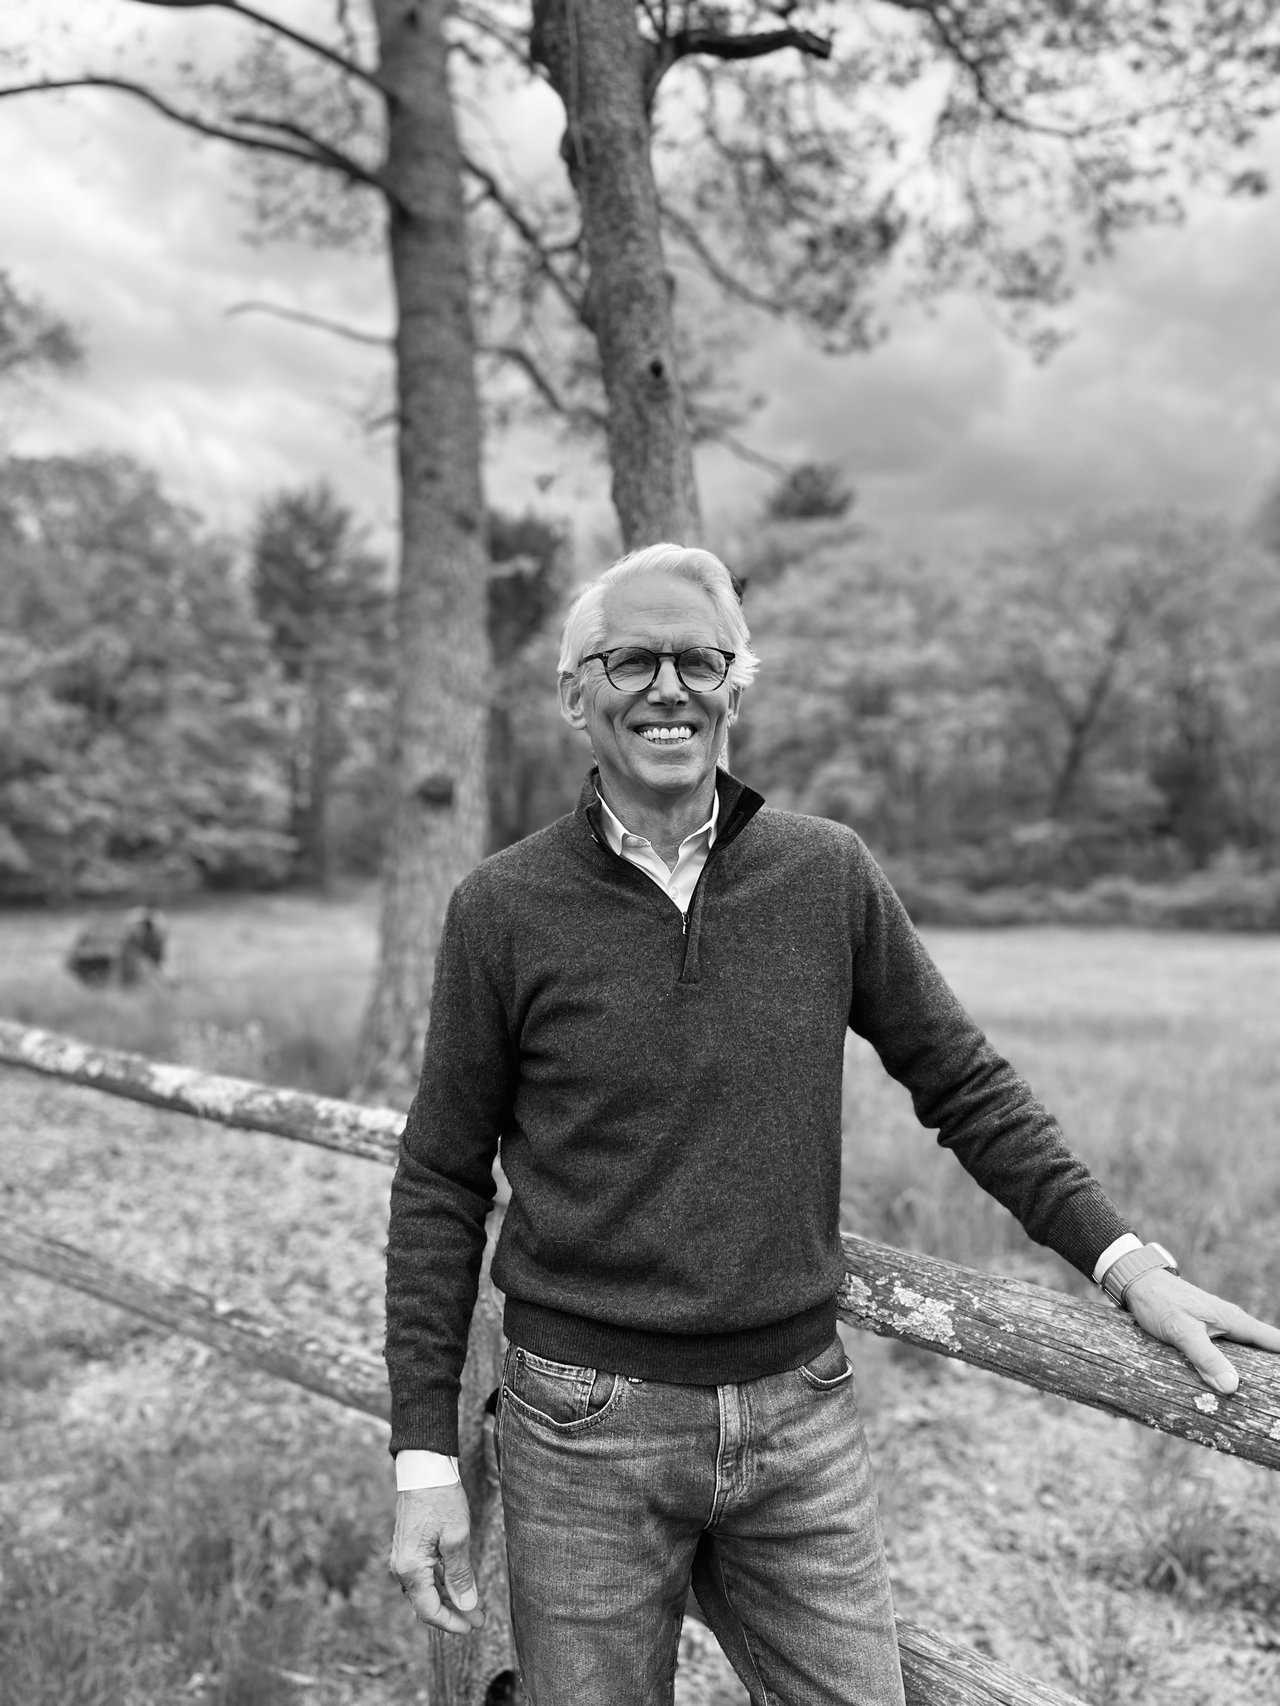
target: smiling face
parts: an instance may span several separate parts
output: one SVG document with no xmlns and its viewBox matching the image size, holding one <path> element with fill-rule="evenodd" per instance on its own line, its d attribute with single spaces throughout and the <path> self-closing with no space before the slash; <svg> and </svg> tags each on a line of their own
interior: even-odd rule
<svg viewBox="0 0 1280 1706">
<path fill-rule="evenodd" d="M 598 658 L 585 665 L 579 682 L 561 680 L 561 705 L 568 722 L 588 732 L 608 802 L 630 828 L 652 813 L 668 815 L 683 805 L 703 807 L 709 813 L 716 764 L 728 727 L 736 716 L 742 689 L 724 684 L 715 689 L 692 692 L 679 681 L 672 658 L 663 658 L 656 681 L 648 690 L 624 692 L 611 685 Z M 608 589 L 604 600 L 605 636 L 594 652 L 631 644 L 659 652 L 676 652 L 703 645 L 732 649 L 718 629 L 715 605 L 702 587 L 673 574 L 651 573 L 636 576 Z"/>
</svg>

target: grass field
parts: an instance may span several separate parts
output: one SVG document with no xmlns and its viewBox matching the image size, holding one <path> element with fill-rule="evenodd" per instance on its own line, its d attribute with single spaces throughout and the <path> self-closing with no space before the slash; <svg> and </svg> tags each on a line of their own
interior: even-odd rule
<svg viewBox="0 0 1280 1706">
<path fill-rule="evenodd" d="M 0 1699 L 15 1706 L 257 1706 L 294 1701 L 371 1706 L 419 1700 L 421 1640 L 384 1573 L 392 1496 L 382 1428 L 34 1278 L 7 1275 L 0 1315 Z M 854 1355 L 881 1491 L 899 1609 L 1100 1705 L 1236 1706 L 1280 1697 L 1280 1498 L 1269 1475 L 881 1340 L 858 1341 Z M 972 1011 L 1029 1078 L 1139 1228 L 1176 1248 L 1192 1276 L 1266 1315 L 1280 1314 L 1280 1145 L 1276 1144 L 1280 938 L 1040 931 L 930 932 L 931 947 Z M 376 1167 L 262 1137 L 230 1133 L 21 1074 L 0 1074 L 0 1179 L 7 1213 L 139 1270 L 272 1310 L 329 1339 L 379 1344 L 387 1177 Z M 340 1093 L 351 1076 L 352 1041 L 374 953 L 374 900 L 361 892 L 327 902 L 280 896 L 199 907 L 173 917 L 173 982 L 132 995 L 81 991 L 60 966 L 79 921 L 70 915 L 0 915 L 0 1014 L 166 1057 Z M 846 1222 L 861 1232 L 1057 1285 L 1084 1285 L 1022 1233 L 915 1124 L 904 1094 L 852 1043 L 847 1074 Z"/>
</svg>

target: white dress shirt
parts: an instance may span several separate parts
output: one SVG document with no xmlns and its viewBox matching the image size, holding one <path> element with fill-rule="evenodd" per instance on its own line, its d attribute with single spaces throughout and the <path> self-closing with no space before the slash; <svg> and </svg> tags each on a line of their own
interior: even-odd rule
<svg viewBox="0 0 1280 1706">
<path fill-rule="evenodd" d="M 650 841 L 627 830 L 601 794 L 602 822 L 606 839 L 612 850 L 642 871 L 672 900 L 682 914 L 686 914 L 697 882 L 716 838 L 719 805 L 717 791 L 709 819 L 680 843 L 675 867 L 669 867 Z"/>
</svg>

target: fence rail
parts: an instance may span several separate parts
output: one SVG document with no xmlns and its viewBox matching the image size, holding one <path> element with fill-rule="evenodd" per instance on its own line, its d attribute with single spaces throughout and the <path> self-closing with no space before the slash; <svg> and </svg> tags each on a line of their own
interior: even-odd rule
<svg viewBox="0 0 1280 1706">
<path fill-rule="evenodd" d="M 1206 1391 L 1178 1353 L 1147 1338 L 1127 1314 L 1104 1302 L 1081 1300 L 1040 1287 L 847 1235 L 843 1238 L 846 1275 L 839 1302 L 841 1316 L 852 1325 L 952 1357 L 1045 1391 L 1264 1465 L 1280 1469 L 1280 1358 L 1245 1347 L 1231 1347 L 1242 1380 L 1238 1393 L 1223 1398 Z M 258 1131 L 393 1165 L 403 1115 L 191 1068 L 157 1063 L 137 1054 L 90 1045 L 57 1034 L 0 1020 L 0 1063 L 237 1128 Z"/>
<path fill-rule="evenodd" d="M 383 1361 L 358 1351 L 336 1348 L 277 1321 L 182 1285 L 160 1285 L 49 1235 L 38 1233 L 8 1218 L 0 1216 L 0 1261 L 86 1294 L 213 1347 L 240 1362 L 331 1399 L 347 1407 L 389 1421 L 390 1399 Z"/>
<path fill-rule="evenodd" d="M 183 1286 L 161 1286 L 52 1237 L 33 1232 L 10 1219 L 0 1217 L 0 1261 L 118 1306 L 213 1347 L 238 1361 L 362 1412 L 387 1419 L 390 1403 L 382 1361 L 354 1351 L 335 1349 L 276 1321 Z M 1046 1684 L 1023 1676 L 960 1643 L 901 1617 L 896 1625 L 908 1706 L 1080 1706 L 1079 1702 Z"/>
<path fill-rule="evenodd" d="M 134 1101 L 234 1127 L 276 1135 L 394 1166 L 404 1114 L 178 1065 L 156 1062 L 138 1054 L 89 1044 L 67 1036 L 0 1019 L 0 1062 Z"/>
<path fill-rule="evenodd" d="M 845 1236 L 846 1278 L 840 1296 L 840 1315 L 853 1325 L 915 1344 L 1059 1396 L 1275 1469 L 1280 1467 L 1280 1356 L 1233 1344 L 1229 1353 L 1242 1378 L 1238 1392 L 1226 1397 L 1209 1392 L 1178 1352 L 1147 1337 L 1128 1314 L 1107 1303 L 1078 1299 L 1034 1285 L 973 1270 L 937 1258 Z"/>
<path fill-rule="evenodd" d="M 1239 1392 L 1223 1398 L 1207 1392 L 1177 1353 L 1146 1338 L 1128 1316 L 1112 1308 L 847 1235 L 840 1316 L 855 1326 L 926 1348 L 1052 1393 L 1274 1468 L 1280 1468 L 1280 1360 L 1242 1346 L 1231 1349 L 1242 1378 Z M 0 1020 L 0 1063 L 221 1124 L 271 1134 L 388 1164 L 394 1161 L 401 1115 L 174 1065 Z M 386 1418 L 390 1404 L 382 1364 L 359 1352 L 329 1346 L 280 1323 L 182 1286 L 160 1286 L 26 1226 L 0 1219 L 0 1260 L 104 1300 L 213 1346 L 245 1363 L 368 1414 Z M 899 1619 L 899 1639 L 908 1706 L 1079 1706 L 1068 1696 L 925 1628 Z M 484 1297 L 478 1315 L 487 1342 L 478 1349 L 476 1332 L 463 1388 L 464 1482 L 480 1476 L 481 1387 L 490 1383 L 498 1334 L 496 1308 Z M 462 1642 L 447 1645 L 460 1659 L 451 1669 L 441 1646 L 433 1650 L 434 1701 L 479 1706 L 491 1667 L 493 1631 L 484 1658 L 461 1659 Z M 477 1484 L 472 1506 L 496 1507 L 496 1500 Z M 485 1545 L 493 1552 L 494 1523 Z"/>
</svg>

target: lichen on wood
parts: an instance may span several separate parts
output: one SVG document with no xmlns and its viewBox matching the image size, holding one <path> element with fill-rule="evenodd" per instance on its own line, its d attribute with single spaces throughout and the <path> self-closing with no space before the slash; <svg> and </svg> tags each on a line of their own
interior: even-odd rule
<svg viewBox="0 0 1280 1706">
<path fill-rule="evenodd" d="M 1178 1353 L 1146 1337 L 1123 1311 L 848 1235 L 844 1240 L 846 1275 L 837 1301 L 841 1318 L 859 1327 L 945 1354 L 1058 1395 L 1271 1467 L 1280 1467 L 1280 1358 L 1241 1345 L 1229 1348 L 1242 1380 L 1236 1394 L 1210 1395 Z M 262 1131 L 387 1163 L 394 1162 L 402 1117 L 395 1113 L 163 1063 L 0 1020 L 0 1061 L 118 1095 L 240 1128 Z"/>
<path fill-rule="evenodd" d="M 139 1054 L 93 1045 L 62 1035 L 0 1019 L 0 1063 L 22 1068 L 115 1095 L 237 1128 L 259 1131 L 386 1163 L 395 1163 L 403 1114 L 171 1063 L 156 1062 Z"/>
<path fill-rule="evenodd" d="M 1229 1345 L 1229 1355 L 1242 1377 L 1236 1394 L 1212 1395 L 1177 1351 L 1146 1336 L 1130 1316 L 1107 1303 L 1092 1303 L 1020 1281 L 983 1273 L 916 1252 L 912 1254 L 850 1235 L 843 1238 L 847 1273 L 838 1298 L 839 1314 L 850 1324 L 932 1350 L 1069 1399 L 1270 1467 L 1280 1468 L 1280 1357 L 1245 1346 Z"/>
</svg>

